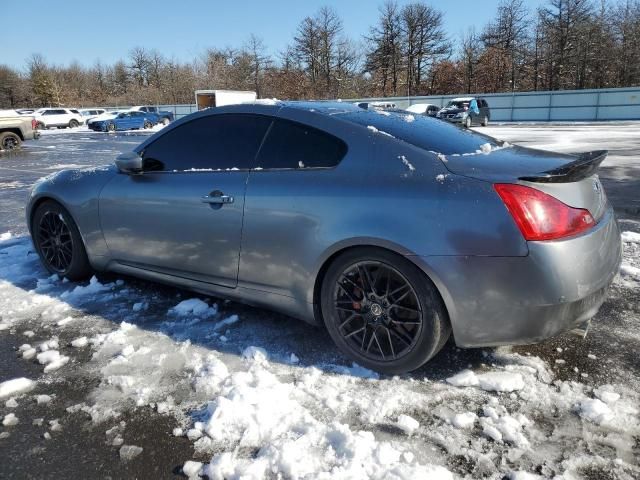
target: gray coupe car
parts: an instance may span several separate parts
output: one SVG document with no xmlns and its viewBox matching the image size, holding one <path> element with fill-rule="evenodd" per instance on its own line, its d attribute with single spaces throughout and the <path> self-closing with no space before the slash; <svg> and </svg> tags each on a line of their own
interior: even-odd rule
<svg viewBox="0 0 640 480">
<path fill-rule="evenodd" d="M 402 112 L 378 112 L 339 102 L 279 102 L 273 105 L 249 104 L 203 110 L 176 121 L 103 169 L 62 171 L 39 182 L 31 192 L 26 213 L 34 244 L 47 270 L 75 281 L 95 271 L 118 272 L 276 310 L 316 325 L 324 325 L 340 349 L 359 364 L 384 373 L 406 372 L 421 366 L 440 350 L 452 332 L 458 347 L 474 347 L 537 342 L 561 332 L 585 326 L 603 302 L 621 260 L 621 240 L 615 217 L 596 173 L 607 152 L 566 155 L 521 148 L 425 116 L 415 117 Z"/>
</svg>

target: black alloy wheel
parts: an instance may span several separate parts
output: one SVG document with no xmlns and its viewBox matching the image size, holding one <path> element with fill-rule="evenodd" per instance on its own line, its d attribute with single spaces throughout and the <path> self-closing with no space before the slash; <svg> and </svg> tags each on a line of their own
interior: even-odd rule
<svg viewBox="0 0 640 480">
<path fill-rule="evenodd" d="M 51 211 L 47 211 L 40 217 L 37 235 L 40 250 L 47 265 L 57 273 L 63 275 L 67 272 L 71 265 L 73 258 L 73 240 L 69 228 L 61 214 Z"/>
<path fill-rule="evenodd" d="M 394 360 L 401 358 L 414 347 L 422 325 L 422 314 L 416 293 L 406 278 L 392 266 L 380 262 L 368 261 L 357 263 L 342 273 L 337 282 L 333 293 L 334 307 L 338 313 L 339 321 L 338 329 L 352 348 L 359 351 L 362 355 L 375 361 Z"/>
<path fill-rule="evenodd" d="M 73 280 L 83 279 L 89 276 L 91 269 L 83 242 L 77 227 L 68 212 L 57 202 L 47 200 L 38 206 L 32 218 L 31 231 L 34 245 L 44 265 L 49 272 Z"/>
<path fill-rule="evenodd" d="M 426 275 L 405 258 L 387 251 L 367 247 L 347 252 L 336 259 L 330 266 L 324 278 L 321 293 L 321 307 L 324 321 L 331 336 L 339 348 L 361 365 L 383 373 L 402 373 L 416 369 L 435 355 L 449 338 L 450 330 L 446 309 L 436 288 Z"/>
</svg>

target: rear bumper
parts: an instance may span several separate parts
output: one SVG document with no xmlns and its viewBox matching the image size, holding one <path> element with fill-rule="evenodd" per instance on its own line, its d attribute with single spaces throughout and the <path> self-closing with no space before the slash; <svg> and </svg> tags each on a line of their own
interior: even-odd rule
<svg viewBox="0 0 640 480">
<path fill-rule="evenodd" d="M 610 206 L 597 226 L 587 234 L 566 240 L 528 243 L 529 255 L 525 257 L 409 257 L 429 275 L 439 288 L 448 310 L 456 343 L 463 347 L 472 347 L 535 343 L 581 325 L 594 316 L 606 298 L 607 291 L 620 266 L 622 251 L 620 232 Z"/>
</svg>

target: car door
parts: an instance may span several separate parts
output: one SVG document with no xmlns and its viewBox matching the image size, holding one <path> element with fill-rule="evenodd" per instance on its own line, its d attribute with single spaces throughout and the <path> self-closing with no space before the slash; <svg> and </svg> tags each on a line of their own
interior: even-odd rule
<svg viewBox="0 0 640 480">
<path fill-rule="evenodd" d="M 65 126 L 69 124 L 69 122 L 73 116 L 71 112 L 67 110 L 63 109 L 61 109 L 56 111 L 56 124 L 61 126 Z"/>
<path fill-rule="evenodd" d="M 126 265 L 234 288 L 237 283 L 246 183 L 249 170 L 264 136 L 271 122 L 271 117 L 240 114 L 212 114 L 197 118 L 165 132 L 141 152 L 145 168 L 144 173 L 136 175 L 119 174 L 105 186 L 100 195 L 100 218 L 104 236 L 113 260 Z"/>
<path fill-rule="evenodd" d="M 132 116 L 130 112 L 125 112 L 117 116 L 115 121 L 117 129 L 120 130 L 126 130 L 132 127 L 133 120 Z"/>
</svg>

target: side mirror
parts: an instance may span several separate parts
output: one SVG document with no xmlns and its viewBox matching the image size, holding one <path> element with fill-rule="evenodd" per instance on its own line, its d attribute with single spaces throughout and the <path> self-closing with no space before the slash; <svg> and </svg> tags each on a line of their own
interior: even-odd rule
<svg viewBox="0 0 640 480">
<path fill-rule="evenodd" d="M 143 159 L 135 152 L 130 152 L 121 155 L 116 158 L 115 164 L 120 172 L 128 174 L 139 174 L 143 172 Z"/>
</svg>

